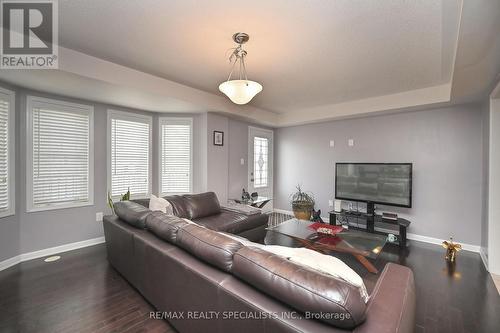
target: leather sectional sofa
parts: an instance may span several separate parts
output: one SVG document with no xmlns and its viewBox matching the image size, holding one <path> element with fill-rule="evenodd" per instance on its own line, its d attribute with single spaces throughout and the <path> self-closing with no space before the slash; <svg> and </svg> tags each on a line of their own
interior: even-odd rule
<svg viewBox="0 0 500 333">
<path fill-rule="evenodd" d="M 357 288 L 343 281 L 295 264 L 282 257 L 252 246 L 245 246 L 236 239 L 220 231 L 246 233 L 261 237 L 255 220 L 248 222 L 248 217 L 231 217 L 234 224 L 249 223 L 252 227 L 235 226 L 217 219 L 229 216 L 219 208 L 220 212 L 207 206 L 218 204 L 215 194 L 205 194 L 176 198 L 174 213 L 187 218 L 168 215 L 158 211 L 152 212 L 146 207 L 136 202 L 122 202 L 115 204 L 115 215 L 104 217 L 104 228 L 109 262 L 161 313 L 161 318 L 165 318 L 180 332 L 343 332 L 372 333 L 413 332 L 415 323 L 415 291 L 412 271 L 395 263 L 386 265 L 367 303 L 363 301 Z M 177 204 L 187 204 L 185 212 Z M 251 219 L 265 219 L 254 215 Z"/>
<path fill-rule="evenodd" d="M 181 218 L 187 218 L 198 224 L 205 226 L 213 230 L 227 232 L 239 235 L 253 241 L 262 241 L 266 234 L 266 230 L 268 222 L 268 216 L 264 214 L 247 215 L 228 210 L 220 206 L 218 199 L 215 193 L 211 192 L 207 192 L 193 195 L 173 196 L 168 196 L 164 197 L 172 204 L 174 215 Z M 149 199 L 142 199 L 133 201 L 147 208 L 149 207 Z"/>
</svg>

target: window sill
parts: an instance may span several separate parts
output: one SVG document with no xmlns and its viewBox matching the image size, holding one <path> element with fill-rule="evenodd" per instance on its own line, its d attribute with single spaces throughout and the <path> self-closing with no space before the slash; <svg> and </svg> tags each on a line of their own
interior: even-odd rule
<svg viewBox="0 0 500 333">
<path fill-rule="evenodd" d="M 9 211 L 0 212 L 0 218 L 4 218 L 6 217 L 13 216 L 15 215 L 15 211 L 11 210 L 7 210 Z"/>
<path fill-rule="evenodd" d="M 26 212 L 28 213 L 32 213 L 45 211 L 58 210 L 66 209 L 83 207 L 94 206 L 94 202 L 92 201 L 90 202 L 80 203 L 68 204 L 60 205 L 56 205 L 40 207 L 33 207 L 27 208 Z"/>
<path fill-rule="evenodd" d="M 189 192 L 172 192 L 160 193 L 159 196 L 161 197 L 177 195 L 184 195 L 193 194 L 193 192 L 191 191 Z"/>
</svg>

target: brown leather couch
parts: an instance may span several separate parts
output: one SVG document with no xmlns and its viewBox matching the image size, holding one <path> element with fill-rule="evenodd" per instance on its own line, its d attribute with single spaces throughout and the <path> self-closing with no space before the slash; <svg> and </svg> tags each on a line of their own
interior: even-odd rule
<svg viewBox="0 0 500 333">
<path fill-rule="evenodd" d="M 385 267 L 366 305 L 356 288 L 342 281 L 297 265 L 283 258 L 252 246 L 245 246 L 239 241 L 224 234 L 161 212 L 152 212 L 143 206 L 126 202 L 115 204 L 115 211 L 119 216 L 104 216 L 104 228 L 109 262 L 180 332 L 341 332 L 402 333 L 413 332 L 415 321 L 415 291 L 412 271 L 400 265 L 389 264 Z"/>
<path fill-rule="evenodd" d="M 253 241 L 262 241 L 266 234 L 266 230 L 268 222 L 268 215 L 264 214 L 247 215 L 222 208 L 214 191 L 204 193 L 189 195 L 177 195 L 163 197 L 172 204 L 174 215 L 181 218 L 187 218 L 212 230 L 228 232 L 239 235 Z M 132 200 L 147 208 L 149 207 L 149 199 Z"/>
</svg>

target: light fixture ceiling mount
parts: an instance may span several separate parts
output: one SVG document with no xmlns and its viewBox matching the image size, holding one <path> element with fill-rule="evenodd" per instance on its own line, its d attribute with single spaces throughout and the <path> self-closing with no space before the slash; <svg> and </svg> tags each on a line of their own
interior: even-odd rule
<svg viewBox="0 0 500 333">
<path fill-rule="evenodd" d="M 219 90 L 231 99 L 230 100 L 236 104 L 242 105 L 250 102 L 255 95 L 262 91 L 262 85 L 254 81 L 248 80 L 246 71 L 245 60 L 247 53 L 241 46 L 249 40 L 249 35 L 245 33 L 240 32 L 233 34 L 233 40 L 239 45 L 231 50 L 233 50 L 228 60 L 233 64 L 227 80 L 219 85 Z M 239 74 L 237 80 L 231 80 L 232 75 L 236 66 L 239 62 Z"/>
<path fill-rule="evenodd" d="M 237 32 L 239 33 L 235 33 L 232 38 L 236 43 L 241 45 L 247 43 L 249 39 L 249 35 L 247 33 Z"/>
</svg>

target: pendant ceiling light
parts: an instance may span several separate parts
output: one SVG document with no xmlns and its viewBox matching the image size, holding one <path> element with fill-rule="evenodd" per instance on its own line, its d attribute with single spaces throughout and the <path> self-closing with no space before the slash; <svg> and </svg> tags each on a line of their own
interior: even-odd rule
<svg viewBox="0 0 500 333">
<path fill-rule="evenodd" d="M 231 54 L 229 61 L 233 64 L 227 80 L 219 85 L 219 90 L 231 99 L 230 100 L 236 104 L 240 104 L 241 105 L 246 104 L 251 101 L 253 97 L 262 91 L 262 85 L 257 82 L 248 80 L 245 65 L 245 58 L 247 53 L 241 46 L 249 40 L 249 35 L 245 33 L 237 33 L 233 35 L 233 39 L 238 45 Z M 238 79 L 232 80 L 231 79 L 234 70 L 238 65 L 239 71 Z"/>
</svg>

